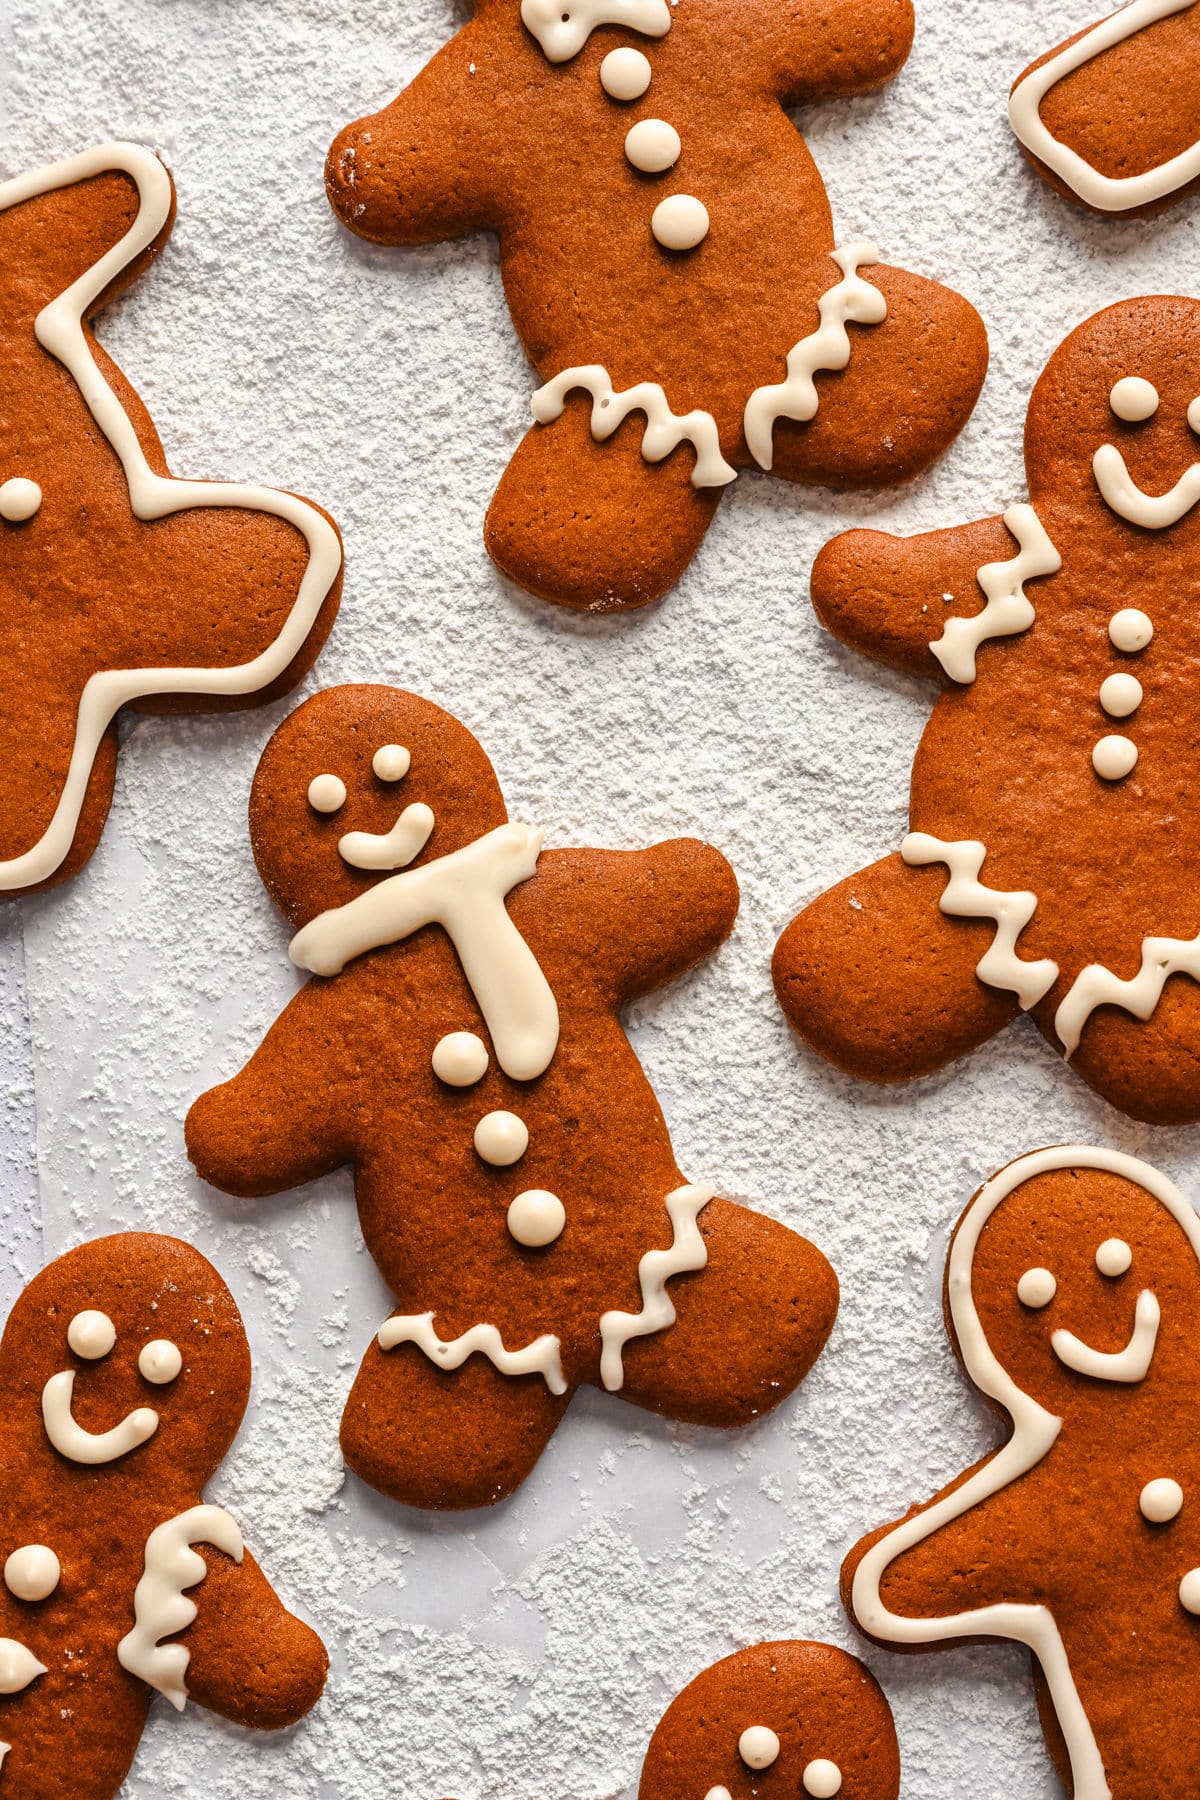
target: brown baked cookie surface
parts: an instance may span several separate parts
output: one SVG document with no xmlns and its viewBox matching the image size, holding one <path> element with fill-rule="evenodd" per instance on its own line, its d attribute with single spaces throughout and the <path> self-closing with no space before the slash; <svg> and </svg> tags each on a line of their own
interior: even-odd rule
<svg viewBox="0 0 1200 1800">
<path fill-rule="evenodd" d="M 32 1281 L 14 1307 L 0 1343 L 0 1514 L 4 1527 L 0 1592 L 0 1777 L 10 1800 L 107 1800 L 117 1793 L 132 1762 L 155 1689 L 181 1709 L 188 1697 L 238 1723 L 271 1728 L 292 1724 L 313 1706 L 324 1686 L 328 1657 L 315 1633 L 285 1610 L 247 1550 L 232 1516 L 199 1498 L 237 1432 L 250 1389 L 250 1354 L 237 1306 L 216 1271 L 195 1249 L 173 1238 L 131 1232 L 94 1241 L 59 1258 Z"/>
<path fill-rule="evenodd" d="M 1011 122 L 1029 162 L 1061 195 L 1098 213 L 1130 217 L 1146 216 L 1200 190 L 1200 7 L 1192 0 L 1135 0 L 1040 57 L 1015 83 L 1009 101 Z"/>
<path fill-rule="evenodd" d="M 812 581 L 815 609 L 836 636 L 880 661 L 939 680 L 943 687 L 913 764 L 910 833 L 897 852 L 814 901 L 784 932 L 775 951 L 776 990 L 787 1016 L 810 1044 L 850 1073 L 885 1082 L 929 1073 L 990 1037 L 1024 1008 L 1097 1092 L 1135 1118 L 1170 1124 L 1200 1119 L 1200 814 L 1190 765 L 1200 730 L 1200 616 L 1193 602 L 1200 527 L 1200 301 L 1158 296 L 1121 303 L 1088 320 L 1055 352 L 1034 391 L 1025 432 L 1030 499 L 999 518 L 906 540 L 863 530 L 836 537 L 817 558 Z"/>
<path fill-rule="evenodd" d="M 972 1199 L 951 1241 L 946 1284 L 947 1327 L 965 1372 L 1005 1423 L 1006 1442 L 900 1521 L 864 1538 L 843 1566 L 843 1599 L 860 1629 L 874 1641 L 900 1651 L 1003 1638 L 1025 1644 L 1033 1655 L 1042 1723 L 1055 1765 L 1074 1800 L 1141 1800 L 1193 1791 L 1200 1729 L 1200 1514 L 1196 1507 L 1200 1459 L 1189 1396 L 1200 1302 L 1200 1226 L 1193 1208 L 1171 1183 L 1143 1162 L 1113 1151 L 1069 1146 L 1030 1154 L 1001 1171 Z"/>
<path fill-rule="evenodd" d="M 0 805 L 0 897 L 51 885 L 77 872 L 97 844 L 114 788 L 118 711 L 224 710 L 264 702 L 286 692 L 307 671 L 331 627 L 341 590 L 341 548 L 336 528 L 320 510 L 295 496 L 259 487 L 172 478 L 148 413 L 92 335 L 91 316 L 146 269 L 167 240 L 174 218 L 173 182 L 161 162 L 142 146 L 117 142 L 0 184 L 0 673 L 6 697 L 0 713 L 0 761 L 6 773 Z"/>
<path fill-rule="evenodd" d="M 328 153 L 327 186 L 333 208 L 351 230 L 375 243 L 421 244 L 485 228 L 499 233 L 502 276 L 514 323 L 541 385 L 532 400 L 534 421 L 503 477 L 486 519 L 486 545 L 497 566 L 535 595 L 572 607 L 605 611 L 648 604 L 673 585 L 702 541 L 724 488 L 743 469 L 766 467 L 788 480 L 850 488 L 881 486 L 914 477 L 950 443 L 971 413 L 986 371 L 986 334 L 974 308 L 947 287 L 881 264 L 873 244 L 836 245 L 821 174 L 783 107 L 864 92 L 887 82 L 906 61 L 913 35 L 912 0 L 694 0 L 676 10 L 664 0 L 479 0 L 474 17 L 389 107 L 344 129 Z"/>
<path fill-rule="evenodd" d="M 837 1312 L 837 1281 L 821 1253 L 789 1229 L 686 1180 L 677 1167 L 659 1104 L 620 1024 L 623 1003 L 671 980 L 716 949 L 732 928 L 739 892 L 728 862 L 711 846 L 684 839 L 641 851 L 542 850 L 542 832 L 510 822 L 492 767 L 471 733 L 439 707 L 390 687 L 344 686 L 316 695 L 286 719 L 263 752 L 250 801 L 250 829 L 259 874 L 294 931 L 291 959 L 317 976 L 294 997 L 241 1075 L 197 1099 L 187 1119 L 187 1150 L 202 1177 L 236 1195 L 267 1195 L 352 1164 L 362 1234 L 399 1305 L 364 1358 L 341 1424 L 346 1461 L 369 1483 L 413 1505 L 462 1508 L 500 1500 L 530 1473 L 578 1385 L 592 1383 L 673 1418 L 733 1426 L 767 1411 L 790 1393 L 817 1357 Z"/>
</svg>

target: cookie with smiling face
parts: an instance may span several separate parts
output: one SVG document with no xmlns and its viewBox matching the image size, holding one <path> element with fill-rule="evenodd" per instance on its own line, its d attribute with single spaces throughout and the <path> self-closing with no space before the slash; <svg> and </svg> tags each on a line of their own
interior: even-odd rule
<svg viewBox="0 0 1200 1800">
<path fill-rule="evenodd" d="M 422 244 L 485 228 L 498 233 L 506 300 L 537 379 L 532 424 L 503 477 L 486 518 L 485 543 L 497 566 L 532 593 L 567 606 L 602 611 L 645 605 L 672 587 L 703 539 L 724 489 L 742 469 L 765 468 L 790 481 L 868 489 L 910 479 L 944 450 L 971 414 L 986 370 L 986 333 L 973 307 L 947 287 L 882 264 L 872 243 L 836 244 L 828 197 L 814 161 L 784 107 L 870 91 L 896 75 L 914 36 L 912 0 L 691 0 L 677 8 L 660 0 L 478 0 L 474 16 L 390 106 L 343 129 L 328 155 L 327 186 L 333 208 L 348 228 L 374 243 Z"/>
<path fill-rule="evenodd" d="M 1055 352 L 1033 393 L 1025 434 L 1030 499 L 998 518 L 904 540 L 864 530 L 838 536 L 818 557 L 811 584 L 818 615 L 841 639 L 879 660 L 938 681 L 942 690 L 918 750 L 911 782 L 911 830 L 897 852 L 817 899 L 785 930 L 775 953 L 776 989 L 786 1014 L 809 1043 L 846 1071 L 884 1082 L 925 1074 L 980 1044 L 1025 1010 L 1095 1090 L 1134 1117 L 1168 1124 L 1200 1119 L 1200 830 L 1192 748 L 1200 731 L 1200 619 L 1193 601 L 1200 518 L 1200 300 L 1156 296 L 1116 305 L 1086 322 Z"/>
<path fill-rule="evenodd" d="M 680 1173 L 657 1099 L 620 1025 L 622 1005 L 676 977 L 716 949 L 732 927 L 739 897 L 731 868 L 715 848 L 687 839 L 640 851 L 543 850 L 541 831 L 510 821 L 491 765 L 471 733 L 437 706 L 389 687 L 347 686 L 321 693 L 294 711 L 271 739 L 254 778 L 249 825 L 259 873 L 292 928 L 291 959 L 315 977 L 294 997 L 242 1073 L 196 1100 L 187 1120 L 187 1150 L 202 1177 L 236 1195 L 267 1195 L 351 1164 L 363 1237 L 399 1304 L 367 1352 L 341 1422 L 346 1461 L 373 1486 L 415 1505 L 463 1508 L 501 1499 L 531 1471 L 578 1386 L 592 1383 L 673 1418 L 733 1426 L 764 1413 L 793 1391 L 821 1349 L 837 1309 L 837 1281 L 821 1254 L 797 1234 Z"/>
<path fill-rule="evenodd" d="M 1192 1792 L 1200 1737 L 1200 1454 L 1190 1405 L 1200 1304 L 1200 1224 L 1192 1207 L 1168 1180 L 1140 1161 L 1115 1152 L 1070 1146 L 1026 1155 L 988 1182 L 969 1204 L 951 1243 L 946 1282 L 947 1325 L 965 1372 L 1006 1423 L 1006 1441 L 929 1501 L 857 1545 L 843 1571 L 843 1597 L 861 1631 L 891 1649 L 918 1650 L 962 1641 L 1011 1640 L 1027 1645 L 1034 1656 L 1040 1713 L 1049 1749 L 1073 1800 L 1133 1800 Z"/>
<path fill-rule="evenodd" d="M 132 1762 L 155 1690 L 181 1709 L 188 1697 L 238 1723 L 270 1728 L 292 1724 L 311 1708 L 323 1689 L 328 1658 L 316 1634 L 286 1611 L 247 1550 L 233 1517 L 200 1497 L 236 1434 L 250 1391 L 250 1360 L 244 1329 L 232 1297 L 212 1266 L 190 1246 L 170 1238 L 132 1232 L 92 1242 L 61 1257 L 32 1282 L 14 1306 L 0 1343 L 0 1565 L 0 1763 L 3 1791 L 22 1800 L 107 1800 L 118 1791 Z"/>
</svg>

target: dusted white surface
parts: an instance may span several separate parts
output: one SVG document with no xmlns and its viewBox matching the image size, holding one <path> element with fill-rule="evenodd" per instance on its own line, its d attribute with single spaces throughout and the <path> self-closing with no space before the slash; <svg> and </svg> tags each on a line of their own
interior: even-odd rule
<svg viewBox="0 0 1200 1800">
<path fill-rule="evenodd" d="M 902 494 L 848 500 L 742 475 L 680 588 L 654 611 L 609 622 L 565 617 L 498 579 L 481 548 L 485 504 L 525 426 L 531 381 L 506 316 L 490 239 L 412 252 L 371 250 L 342 235 L 322 197 L 323 151 L 338 126 L 392 96 L 457 22 L 450 0 L 358 5 L 299 0 L 0 0 L 0 174 L 122 134 L 161 146 L 180 186 L 180 221 L 160 264 L 102 323 L 101 336 L 149 405 L 175 472 L 288 485 L 329 507 L 347 539 L 347 596 L 310 685 L 375 678 L 410 685 L 460 714 L 493 757 L 514 816 L 547 826 L 549 842 L 632 846 L 695 830 L 725 849 L 744 884 L 738 934 L 716 960 L 637 1013 L 632 1033 L 663 1101 L 685 1172 L 799 1226 L 828 1252 L 844 1281 L 840 1323 L 812 1378 L 776 1416 L 739 1435 L 680 1430 L 594 1393 L 579 1398 L 537 1472 L 509 1505 L 487 1515 L 425 1519 L 343 1479 L 335 1437 L 344 1393 L 389 1300 L 358 1237 L 347 1175 L 263 1203 L 237 1203 L 194 1182 L 183 1154 L 180 1122 L 192 1096 L 238 1067 L 294 988 L 284 925 L 267 902 L 249 858 L 244 804 L 259 748 L 287 707 L 220 720 L 142 721 L 126 734 L 113 813 L 100 851 L 75 883 L 0 916 L 0 1207 L 8 1297 L 35 1267 L 38 1194 L 49 1254 L 113 1226 L 177 1230 L 213 1255 L 244 1309 L 256 1361 L 255 1404 L 210 1498 L 228 1506 L 285 1598 L 322 1630 L 335 1660 L 325 1700 L 296 1732 L 266 1739 L 157 1703 L 126 1793 L 301 1800 L 608 1800 L 633 1791 L 648 1736 L 673 1692 L 720 1654 L 767 1636 L 812 1635 L 854 1645 L 835 1593 L 839 1559 L 860 1533 L 924 1497 L 994 1441 L 994 1428 L 958 1374 L 940 1322 L 940 1286 L 947 1233 L 977 1182 L 1012 1156 L 1046 1142 L 1089 1139 L 1145 1155 L 1194 1192 L 1200 1134 L 1133 1127 L 1089 1094 L 1023 1023 L 956 1068 L 906 1091 L 873 1092 L 837 1075 L 796 1046 L 771 1000 L 768 958 L 777 932 L 803 901 L 900 842 L 911 756 L 929 705 L 923 685 L 872 667 L 821 634 L 808 606 L 807 569 L 827 536 L 862 520 L 910 531 L 990 514 L 1024 497 L 1019 438 L 1031 380 L 1070 324 L 1130 293 L 1196 286 L 1195 204 L 1146 224 L 1097 223 L 1069 209 L 1026 171 L 1004 121 L 1007 83 L 1033 54 L 1090 19 L 1099 0 L 923 0 L 913 62 L 878 98 L 813 110 L 804 121 L 831 190 L 841 241 L 870 235 L 888 260 L 953 281 L 981 307 L 992 335 L 993 369 L 975 420 L 935 473 Z M 913 1659 L 869 1652 L 898 1714 L 906 1800 L 1054 1795 L 1023 1655 L 989 1647 Z M 22 919 L 36 1089 L 37 1182 L 30 1171 L 18 918 Z"/>
</svg>

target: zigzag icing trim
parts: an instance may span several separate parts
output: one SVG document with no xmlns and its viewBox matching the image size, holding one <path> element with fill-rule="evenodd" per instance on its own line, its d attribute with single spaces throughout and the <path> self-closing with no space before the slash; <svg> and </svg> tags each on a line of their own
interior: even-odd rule
<svg viewBox="0 0 1200 1800">
<path fill-rule="evenodd" d="M 640 1259 L 638 1273 L 643 1305 L 638 1313 L 610 1310 L 599 1320 L 602 1343 L 601 1378 L 606 1391 L 618 1392 L 624 1384 L 623 1349 L 630 1340 L 662 1331 L 675 1323 L 676 1311 L 666 1289 L 666 1283 L 679 1273 L 702 1270 L 708 1262 L 707 1248 L 696 1222 L 699 1214 L 714 1196 L 714 1188 L 693 1184 L 674 1190 L 665 1200 L 674 1235 L 670 1249 L 649 1251 Z"/>
<path fill-rule="evenodd" d="M 206 1579 L 207 1563 L 191 1546 L 201 1542 L 212 1544 L 238 1564 L 244 1559 L 241 1532 L 232 1517 L 220 1506 L 200 1504 L 158 1526 L 145 1542 L 144 1571 L 134 1592 L 134 1626 L 118 1644 L 117 1655 L 121 1666 L 167 1697 L 178 1711 L 184 1708 L 188 1692 L 184 1678 L 191 1655 L 186 1645 L 177 1642 L 159 1643 L 193 1623 L 199 1609 L 185 1591 Z"/>
<path fill-rule="evenodd" d="M 987 852 L 983 843 L 971 840 L 946 842 L 926 833 L 914 832 L 905 837 L 900 852 L 905 863 L 914 867 L 943 862 L 951 874 L 938 906 L 945 915 L 993 920 L 997 929 L 992 944 L 976 966 L 976 973 L 985 984 L 1015 993 L 1026 1011 L 1046 995 L 1058 976 L 1058 966 L 1050 960 L 1024 962 L 1016 954 L 1017 939 L 1034 914 L 1038 901 L 1032 892 L 1004 892 L 987 888 L 978 879 Z"/>
<path fill-rule="evenodd" d="M 713 415 L 698 409 L 680 417 L 672 412 L 663 388 L 657 383 L 643 382 L 618 394 L 606 369 L 601 365 L 586 365 L 566 369 L 532 395 L 531 406 L 535 420 L 546 425 L 558 419 L 564 410 L 566 397 L 574 389 L 584 389 L 592 395 L 591 431 L 594 439 L 602 443 L 614 433 L 632 411 L 643 411 L 647 421 L 642 440 L 642 455 L 653 464 L 666 458 L 681 442 L 690 442 L 698 457 L 690 480 L 696 488 L 724 486 L 736 479 L 737 471 L 727 463 L 721 452 L 718 429 Z"/>
<path fill-rule="evenodd" d="M 419 1315 L 397 1315 L 388 1320 L 378 1331 L 377 1342 L 385 1351 L 404 1343 L 413 1343 L 436 1366 L 445 1370 L 457 1370 L 472 1354 L 481 1353 L 505 1376 L 542 1375 L 550 1392 L 556 1395 L 566 1394 L 567 1386 L 562 1370 L 559 1339 L 550 1333 L 540 1336 L 522 1349 L 513 1352 L 505 1348 L 499 1330 L 491 1324 L 479 1324 L 452 1340 L 440 1340 L 433 1327 L 433 1311 Z"/>
<path fill-rule="evenodd" d="M 948 677 L 965 685 L 976 680 L 976 655 L 984 640 L 1017 634 L 1028 629 L 1035 622 L 1035 608 L 1024 592 L 1025 581 L 1059 572 L 1063 559 L 1049 538 L 1032 504 L 1017 504 L 1004 513 L 1004 523 L 1019 545 L 1019 554 L 1006 561 L 990 563 L 978 569 L 977 579 L 987 601 L 979 615 L 949 619 L 940 638 L 929 646 Z"/>
<path fill-rule="evenodd" d="M 1120 979 L 1101 963 L 1088 966 L 1077 977 L 1055 1014 L 1055 1029 L 1069 1059 L 1079 1045 L 1084 1027 L 1093 1012 L 1102 1005 L 1114 1005 L 1143 1021 L 1150 1019 L 1160 1000 L 1168 978 L 1181 972 L 1200 982 L 1200 934 L 1193 941 L 1153 936 L 1142 941 L 1142 967 L 1134 978 Z"/>
<path fill-rule="evenodd" d="M 521 19 L 551 63 L 561 63 L 570 60 L 583 48 L 593 30 L 605 25 L 617 25 L 655 39 L 665 36 L 671 28 L 671 12 L 665 0 L 522 0 Z"/>
</svg>

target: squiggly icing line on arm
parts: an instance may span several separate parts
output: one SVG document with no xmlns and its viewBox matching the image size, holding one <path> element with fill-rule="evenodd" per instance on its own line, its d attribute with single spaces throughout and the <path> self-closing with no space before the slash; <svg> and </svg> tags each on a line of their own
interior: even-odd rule
<svg viewBox="0 0 1200 1800">
<path fill-rule="evenodd" d="M 814 378 L 817 373 L 845 370 L 850 360 L 852 348 L 846 326 L 849 321 L 862 325 L 880 325 L 888 315 L 888 303 L 880 291 L 857 274 L 859 265 L 879 262 L 879 252 L 874 244 L 859 242 L 832 251 L 832 258 L 843 271 L 843 280 L 825 292 L 819 302 L 820 328 L 794 345 L 787 357 L 787 379 L 781 384 L 759 387 L 751 396 L 744 411 L 744 432 L 752 457 L 766 471 L 773 465 L 773 431 L 780 416 L 806 423 L 819 412 L 819 395 Z"/>
<path fill-rule="evenodd" d="M 542 1335 L 520 1350 L 512 1351 L 505 1348 L 498 1328 L 490 1324 L 478 1324 L 451 1341 L 439 1339 L 433 1327 L 434 1312 L 418 1315 L 397 1315 L 387 1320 L 377 1333 L 378 1346 L 384 1351 L 411 1342 L 436 1366 L 445 1370 L 456 1370 L 474 1353 L 482 1354 L 504 1375 L 514 1377 L 537 1373 L 542 1375 L 550 1392 L 559 1396 L 566 1394 L 567 1386 L 562 1370 L 559 1339 L 551 1334 Z"/>
<path fill-rule="evenodd" d="M 1190 941 L 1164 937 L 1147 937 L 1142 944 L 1142 965 L 1136 977 L 1121 979 L 1102 964 L 1091 964 L 1078 975 L 1055 1013 L 1055 1029 L 1069 1059 L 1078 1047 L 1084 1027 L 1098 1006 L 1113 1005 L 1146 1022 L 1156 1009 L 1168 979 L 1175 974 L 1185 974 L 1200 982 L 1200 934 Z"/>
<path fill-rule="evenodd" d="M 275 642 L 248 663 L 219 669 L 171 668 L 111 670 L 91 674 L 81 695 L 68 774 L 50 824 L 33 848 L 0 864 L 0 890 L 22 888 L 50 878 L 65 860 L 74 838 L 97 750 L 119 708 L 148 695 L 248 695 L 263 689 L 284 672 L 302 650 L 341 567 L 341 547 L 335 530 L 316 509 L 295 496 L 257 486 L 184 480 L 156 474 L 148 464 L 131 421 L 94 359 L 82 322 L 87 311 L 120 273 L 154 243 L 170 216 L 171 184 L 162 162 L 143 146 L 114 142 L 0 184 L 0 211 L 105 172 L 124 172 L 135 180 L 139 197 L 138 214 L 125 236 L 82 276 L 40 312 L 34 325 L 38 343 L 68 370 L 100 430 L 121 461 L 135 518 L 149 521 L 192 508 L 239 508 L 275 515 L 299 530 L 308 545 L 308 560 L 292 610 Z"/>
<path fill-rule="evenodd" d="M 691 480 L 696 488 L 724 486 L 736 479 L 737 472 L 722 456 L 717 425 L 711 414 L 697 409 L 682 417 L 672 412 L 663 387 L 646 381 L 617 394 L 606 369 L 601 364 L 568 368 L 535 392 L 530 403 L 535 419 L 545 425 L 558 419 L 564 411 L 566 396 L 576 388 L 589 392 L 593 400 L 590 429 L 594 440 L 604 442 L 634 410 L 644 412 L 647 421 L 642 441 L 642 457 L 653 464 L 664 460 L 681 442 L 689 442 L 697 453 Z"/>
<path fill-rule="evenodd" d="M 1089 205 L 1106 212 L 1127 211 L 1162 199 L 1200 176 L 1200 141 L 1154 169 L 1136 176 L 1119 178 L 1105 176 L 1075 151 L 1053 137 L 1041 119 L 1040 108 L 1048 92 L 1065 77 L 1152 24 L 1187 9 L 1195 0 L 1133 0 L 1023 79 L 1009 97 L 1009 115 L 1014 132 L 1025 147 Z"/>
<path fill-rule="evenodd" d="M 901 858 L 911 867 L 943 862 L 951 875 L 939 903 L 941 912 L 953 916 L 994 920 L 997 929 L 991 945 L 976 966 L 976 974 L 988 985 L 1015 993 L 1023 1010 L 1027 1010 L 1044 997 L 1058 977 L 1058 966 L 1051 961 L 1025 962 L 1016 953 L 1017 940 L 1036 910 L 1037 896 L 1031 892 L 1006 892 L 987 888 L 978 879 L 987 852 L 984 844 L 973 840 L 946 842 L 926 833 L 913 832 L 901 844 Z"/>
<path fill-rule="evenodd" d="M 570 61 L 583 47 L 594 29 L 606 25 L 622 26 L 652 38 L 662 38 L 670 31 L 672 19 L 666 0 L 521 0 L 521 19 L 551 63 Z"/>
<path fill-rule="evenodd" d="M 200 1542 L 212 1544 L 240 1565 L 243 1557 L 242 1537 L 236 1522 L 220 1506 L 201 1504 L 156 1527 L 145 1545 L 144 1572 L 134 1592 L 134 1627 L 121 1640 L 116 1651 L 121 1666 L 167 1697 L 177 1710 L 183 1711 L 188 1692 L 184 1679 L 191 1651 L 181 1643 L 159 1644 L 159 1640 L 185 1628 L 195 1620 L 199 1608 L 184 1592 L 204 1580 L 208 1571 L 204 1559 L 190 1546 Z"/>
<path fill-rule="evenodd" d="M 159 1416 L 153 1409 L 145 1407 L 134 1409 L 117 1425 L 103 1433 L 92 1433 L 77 1424 L 72 1414 L 72 1404 L 75 1370 L 58 1372 L 47 1380 L 42 1392 L 42 1411 L 45 1430 L 50 1443 L 60 1454 L 77 1463 L 94 1466 L 114 1461 L 149 1440 L 158 1428 Z"/>
<path fill-rule="evenodd" d="M 964 685 L 976 680 L 976 655 L 984 640 L 1023 633 L 1035 622 L 1035 608 L 1023 590 L 1027 580 L 1056 573 L 1062 568 L 1062 557 L 1051 542 L 1032 504 L 1017 504 L 1004 513 L 1004 523 L 1019 545 L 1019 554 L 1009 560 L 987 564 L 979 569 L 976 578 L 987 600 L 984 609 L 976 615 L 948 619 L 941 637 L 929 646 L 947 675 Z"/>
<path fill-rule="evenodd" d="M 715 1197 L 712 1187 L 693 1184 L 679 1188 L 667 1196 L 665 1203 L 674 1234 L 671 1248 L 647 1251 L 639 1262 L 638 1275 L 643 1305 L 637 1314 L 615 1310 L 607 1311 L 599 1321 L 602 1344 L 601 1379 L 606 1391 L 618 1392 L 624 1384 L 623 1351 L 628 1341 L 664 1330 L 675 1322 L 676 1311 L 665 1285 L 675 1275 L 705 1268 L 708 1258 L 707 1247 L 696 1223 L 699 1213 Z"/>
</svg>

